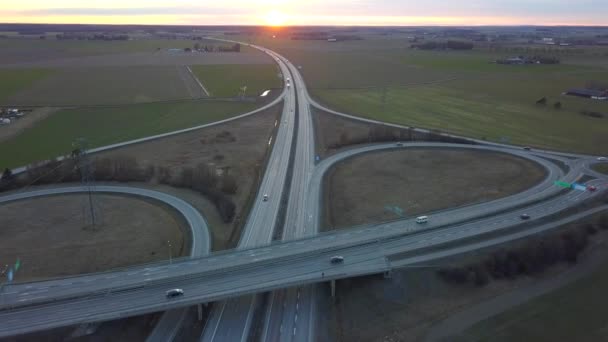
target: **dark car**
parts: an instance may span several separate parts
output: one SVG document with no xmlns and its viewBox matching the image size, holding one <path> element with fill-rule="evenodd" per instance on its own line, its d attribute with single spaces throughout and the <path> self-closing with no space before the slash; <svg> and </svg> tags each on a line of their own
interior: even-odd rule
<svg viewBox="0 0 608 342">
<path fill-rule="evenodd" d="M 340 256 L 334 256 L 330 258 L 330 262 L 333 264 L 337 264 L 345 262 L 344 261 L 344 257 Z"/>
<path fill-rule="evenodd" d="M 526 214 L 522 214 L 521 216 L 520 214 L 520 218 L 523 220 L 528 220 L 530 219 L 530 215 Z"/>
<path fill-rule="evenodd" d="M 597 187 L 595 186 L 591 185 L 587 187 L 587 190 L 593 192 L 597 190 Z"/>
<path fill-rule="evenodd" d="M 525 146 L 527 147 L 522 148 L 527 151 L 531 151 L 531 147 Z"/>
<path fill-rule="evenodd" d="M 185 293 L 184 292 L 182 289 L 175 288 L 177 289 L 172 289 L 167 291 L 166 293 L 166 297 L 169 298 L 173 298 L 181 296 Z"/>
</svg>

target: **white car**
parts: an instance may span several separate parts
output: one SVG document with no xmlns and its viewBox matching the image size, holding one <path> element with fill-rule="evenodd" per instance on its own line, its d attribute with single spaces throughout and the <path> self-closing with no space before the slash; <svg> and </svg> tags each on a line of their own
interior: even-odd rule
<svg viewBox="0 0 608 342">
<path fill-rule="evenodd" d="M 427 223 L 429 218 L 427 217 L 429 216 L 421 216 L 416 218 L 416 223 L 418 224 L 422 224 Z"/>
<path fill-rule="evenodd" d="M 266 202 L 267 202 L 269 198 L 268 194 L 264 194 L 263 197 L 263 201 Z"/>
<path fill-rule="evenodd" d="M 608 161 L 608 157 L 598 157 L 597 160 L 600 161 Z"/>
</svg>

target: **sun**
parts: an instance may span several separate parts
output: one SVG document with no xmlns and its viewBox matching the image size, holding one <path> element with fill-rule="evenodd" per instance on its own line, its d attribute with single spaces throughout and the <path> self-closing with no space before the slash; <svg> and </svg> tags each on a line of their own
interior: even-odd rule
<svg viewBox="0 0 608 342">
<path fill-rule="evenodd" d="M 272 26 L 280 26 L 284 25 L 287 20 L 287 17 L 283 12 L 275 10 L 272 10 L 266 14 L 264 18 L 267 25 Z"/>
</svg>

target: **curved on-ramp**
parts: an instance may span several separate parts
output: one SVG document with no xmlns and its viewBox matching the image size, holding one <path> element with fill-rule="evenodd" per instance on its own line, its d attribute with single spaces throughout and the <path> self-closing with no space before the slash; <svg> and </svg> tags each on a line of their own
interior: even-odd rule
<svg viewBox="0 0 608 342">
<path fill-rule="evenodd" d="M 122 186 L 95 185 L 97 186 L 75 186 L 61 187 L 14 193 L 0 197 L 0 204 L 27 199 L 33 198 L 68 194 L 87 193 L 91 191 L 98 193 L 105 193 L 126 195 L 142 197 L 155 200 L 163 203 L 178 211 L 185 219 L 190 229 L 192 243 L 190 256 L 194 257 L 208 254 L 211 248 L 210 235 L 207 223 L 200 213 L 196 209 L 186 202 L 180 199 L 162 192 L 132 187 Z"/>
<path fill-rule="evenodd" d="M 209 229 L 205 220 L 199 212 L 189 204 L 180 199 L 162 192 L 132 187 L 120 186 L 110 186 L 100 185 L 91 187 L 81 186 L 77 186 L 47 189 L 16 193 L 0 197 L 0 203 L 5 203 L 33 198 L 68 194 L 85 193 L 89 192 L 117 194 L 141 197 L 158 201 L 163 203 L 171 207 L 180 213 L 187 222 L 190 229 L 191 241 L 190 257 L 200 257 L 208 254 L 211 249 L 211 241 Z M 188 308 L 181 308 L 165 312 L 163 314 L 148 338 L 147 341 L 161 341 L 172 340 L 176 334 L 187 312 Z"/>
</svg>

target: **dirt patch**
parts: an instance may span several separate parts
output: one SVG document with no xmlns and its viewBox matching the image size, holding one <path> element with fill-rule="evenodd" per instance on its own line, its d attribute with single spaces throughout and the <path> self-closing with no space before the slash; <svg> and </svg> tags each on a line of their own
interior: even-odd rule
<svg viewBox="0 0 608 342">
<path fill-rule="evenodd" d="M 526 240 L 522 240 L 446 260 L 438 260 L 428 268 L 419 268 L 395 272 L 390 280 L 379 276 L 354 278 L 338 281 L 337 286 L 337 297 L 333 305 L 328 305 L 328 324 L 332 341 L 423 341 L 434 325 L 455 314 L 477 304 L 515 290 L 520 291 L 541 281 L 548 281 L 559 278 L 561 274 L 575 270 L 571 264 L 564 263 L 550 268 L 540 275 L 507 280 L 492 281 L 488 286 L 481 288 L 473 286 L 453 286 L 447 284 L 437 276 L 436 271 L 441 266 L 466 264 L 483 258 L 497 250 L 517 247 Z M 584 267 L 588 263 L 596 263 L 598 258 L 606 259 L 606 245 L 608 241 L 608 232 L 602 232 L 593 237 L 589 248 L 581 255 L 578 264 Z M 578 223 L 597 223 L 598 215 Z"/>
<path fill-rule="evenodd" d="M 23 117 L 17 120 L 14 120 L 10 125 L 0 126 L 0 142 L 3 142 L 12 138 L 20 134 L 25 130 L 31 127 L 36 123 L 48 117 L 52 114 L 56 112 L 59 108 L 53 108 L 46 107 L 42 108 L 37 108 L 28 113 Z"/>
<path fill-rule="evenodd" d="M 419 149 L 372 153 L 353 158 L 339 164 L 330 171 L 326 179 L 324 227 L 341 228 L 370 223 L 375 223 L 405 217 L 412 217 L 420 214 L 493 200 L 526 190 L 544 179 L 546 173 L 542 167 L 530 161 L 503 153 L 450 149 Z"/>
<path fill-rule="evenodd" d="M 168 259 L 170 252 L 173 257 L 189 254 L 189 241 L 182 232 L 187 229 L 177 213 L 156 203 L 132 197 L 99 194 L 94 196 L 94 205 L 98 224 L 92 227 L 86 205 L 88 199 L 87 195 L 67 195 L 39 198 L 8 203 L 0 207 L 0 259 L 9 264 L 20 258 L 21 266 L 15 277 L 16 281 L 29 281 L 108 270 L 114 268 Z M 167 241 L 172 241 L 170 251 Z"/>
<path fill-rule="evenodd" d="M 236 220 L 228 225 L 221 220 L 214 206 L 201 195 L 192 191 L 162 186 L 151 186 L 185 199 L 203 213 L 208 222 L 213 238 L 212 245 L 214 250 L 234 247 L 240 236 L 240 229 L 247 216 L 250 204 L 265 167 L 265 160 L 269 152 L 268 141 L 275 131 L 274 124 L 281 114 L 282 103 L 263 112 L 242 119 L 180 135 L 145 143 L 122 148 L 98 154 L 99 158 L 125 155 L 134 157 L 143 165 L 167 166 L 176 174 L 182 167 L 193 167 L 202 163 L 214 167 L 218 173 L 227 173 L 236 177 L 238 187 L 235 195 L 230 195 L 236 205 Z"/>
</svg>

